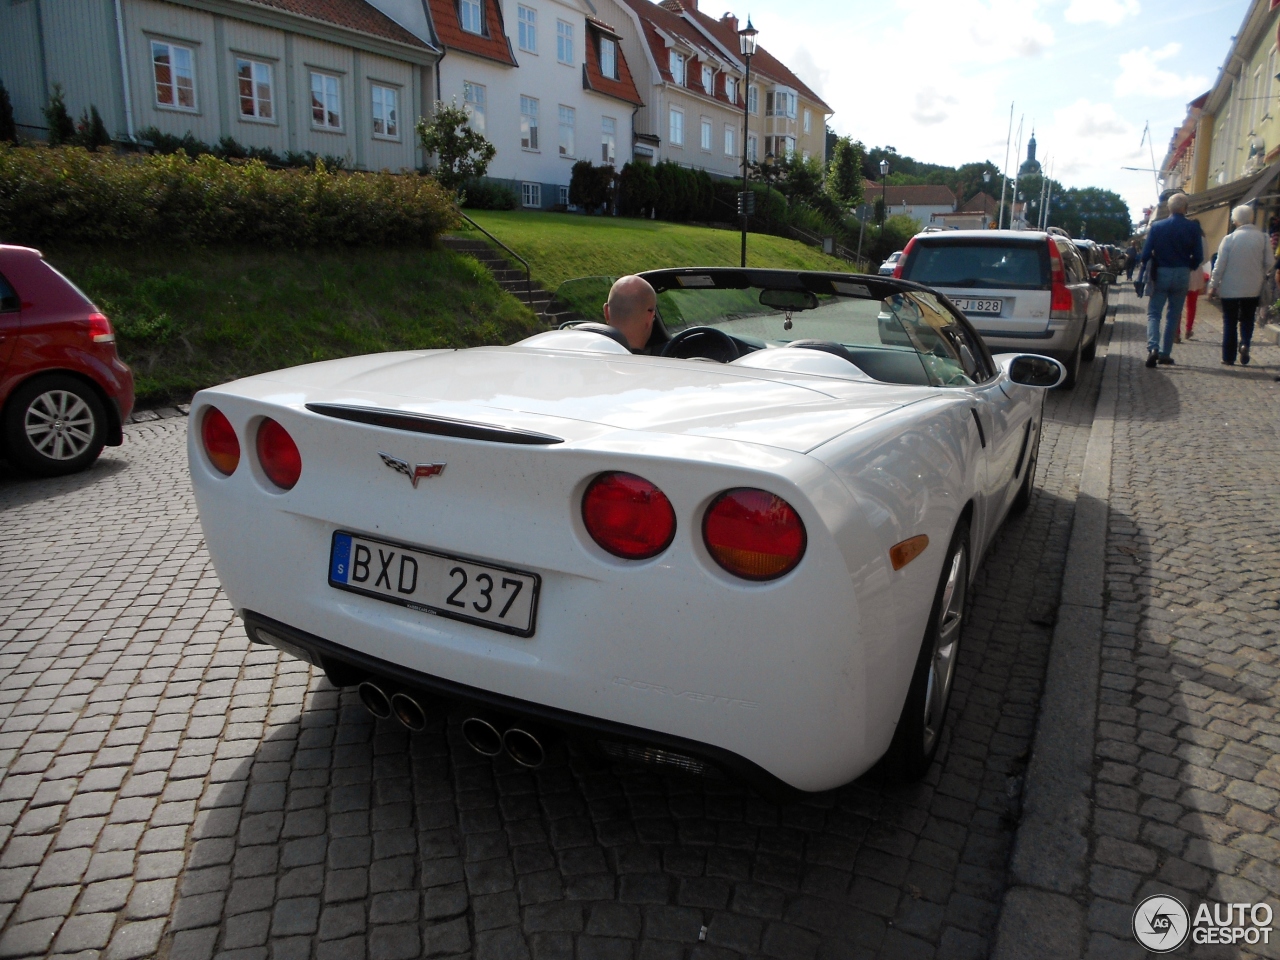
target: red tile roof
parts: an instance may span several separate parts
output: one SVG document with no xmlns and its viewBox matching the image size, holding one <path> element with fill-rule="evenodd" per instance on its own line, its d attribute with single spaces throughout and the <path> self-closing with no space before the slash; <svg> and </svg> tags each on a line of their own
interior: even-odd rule
<svg viewBox="0 0 1280 960">
<path fill-rule="evenodd" d="M 972 197 L 959 208 L 960 211 L 965 212 L 994 213 L 998 206 L 998 202 L 990 195 L 984 192 L 980 192 Z"/>
<path fill-rule="evenodd" d="M 283 11 L 311 19 L 325 22 L 369 35 L 425 49 L 431 49 L 430 45 L 418 38 L 364 0 L 244 0 L 249 2 Z"/>
<path fill-rule="evenodd" d="M 908 205 L 949 206 L 954 210 L 956 203 L 956 197 L 949 188 L 943 185 L 906 185 L 898 186 L 890 185 L 884 188 L 886 205 L 890 207 L 900 205 L 905 201 Z M 882 187 L 880 183 L 864 179 L 864 195 L 867 203 L 879 200 L 882 195 Z"/>
<path fill-rule="evenodd" d="M 615 56 L 618 74 L 617 79 L 603 76 L 599 60 L 599 41 L 602 35 L 616 40 L 619 36 L 611 26 L 588 16 L 587 21 L 586 53 L 583 69 L 583 85 L 585 89 L 616 98 L 637 106 L 645 105 L 638 91 L 620 44 L 615 42 Z"/>
<path fill-rule="evenodd" d="M 680 41 L 694 52 L 686 61 L 684 90 L 706 98 L 717 100 L 723 104 L 741 106 L 740 100 L 735 104 L 725 96 L 723 80 L 717 79 L 714 94 L 708 96 L 701 84 L 701 68 L 704 61 L 725 61 L 729 60 L 717 46 L 681 15 L 682 7 L 677 12 L 645 0 L 622 0 L 636 13 L 641 22 L 644 39 L 648 44 L 662 79 L 669 83 L 674 83 L 669 64 L 669 50 L 659 31 Z M 678 6 L 675 0 L 664 0 L 664 2 Z"/>
<path fill-rule="evenodd" d="M 462 30 L 457 0 L 428 0 L 431 18 L 437 35 L 446 48 L 474 55 L 512 66 L 518 66 L 509 40 L 506 36 L 500 3 L 495 0 L 480 0 L 484 11 L 486 35 L 478 35 Z"/>
</svg>

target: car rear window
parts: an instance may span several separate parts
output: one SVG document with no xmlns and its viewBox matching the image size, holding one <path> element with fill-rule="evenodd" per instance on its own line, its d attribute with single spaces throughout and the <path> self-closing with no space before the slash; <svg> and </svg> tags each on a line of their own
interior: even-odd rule
<svg viewBox="0 0 1280 960">
<path fill-rule="evenodd" d="M 964 242 L 917 242 L 904 268 L 903 278 L 931 286 L 966 288 L 999 288 L 1032 289 L 1047 288 L 1050 284 L 1047 249 L 1044 244 L 1013 243 L 980 240 Z"/>
</svg>

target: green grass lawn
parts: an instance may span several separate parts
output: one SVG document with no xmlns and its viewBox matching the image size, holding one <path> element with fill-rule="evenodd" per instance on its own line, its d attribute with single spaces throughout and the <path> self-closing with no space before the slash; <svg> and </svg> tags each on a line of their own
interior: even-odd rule
<svg viewBox="0 0 1280 960">
<path fill-rule="evenodd" d="M 654 269 L 681 266 L 738 266 L 740 262 L 740 233 L 666 222 L 635 219 L 518 211 L 467 211 L 468 215 L 530 262 L 532 278 L 550 290 L 566 280 L 586 276 L 617 276 Z M 748 266 L 850 272 L 850 265 L 803 244 L 770 235 L 748 234 Z M 470 235 L 484 238 L 464 223 Z"/>
<path fill-rule="evenodd" d="M 470 346 L 515 341 L 542 329 L 530 310 L 500 289 L 489 273 L 472 260 L 447 251 L 406 248 L 337 250 L 332 252 L 240 249 L 135 250 L 104 246 L 92 249 L 46 250 L 46 258 L 75 282 L 111 319 L 116 328 L 120 354 L 134 368 L 139 398 L 143 402 L 183 401 L 200 388 L 244 376 L 301 363 L 388 350 Z"/>
</svg>

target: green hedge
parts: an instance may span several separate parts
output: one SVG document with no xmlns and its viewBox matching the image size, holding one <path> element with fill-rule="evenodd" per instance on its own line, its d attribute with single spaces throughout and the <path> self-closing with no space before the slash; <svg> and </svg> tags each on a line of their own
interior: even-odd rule
<svg viewBox="0 0 1280 960">
<path fill-rule="evenodd" d="M 314 170 L 272 170 L 259 161 L 229 162 L 206 155 L 193 160 L 182 153 L 165 156 L 124 156 L 75 148 L 17 147 L 0 144 L 0 242 L 27 244 L 69 243 L 156 244 L 256 243 L 292 247 L 428 244 L 456 222 L 452 198 L 431 177 L 409 174 L 330 172 L 321 164 Z"/>
</svg>

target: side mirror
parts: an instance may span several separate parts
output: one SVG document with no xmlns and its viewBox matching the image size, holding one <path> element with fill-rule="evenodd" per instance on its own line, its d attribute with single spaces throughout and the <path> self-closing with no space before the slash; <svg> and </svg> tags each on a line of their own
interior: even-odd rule
<svg viewBox="0 0 1280 960">
<path fill-rule="evenodd" d="M 1029 354 L 998 354 L 994 359 L 1010 381 L 1024 385 L 1046 389 L 1056 387 L 1066 378 L 1066 368 L 1059 362 L 1051 358 Z"/>
</svg>

